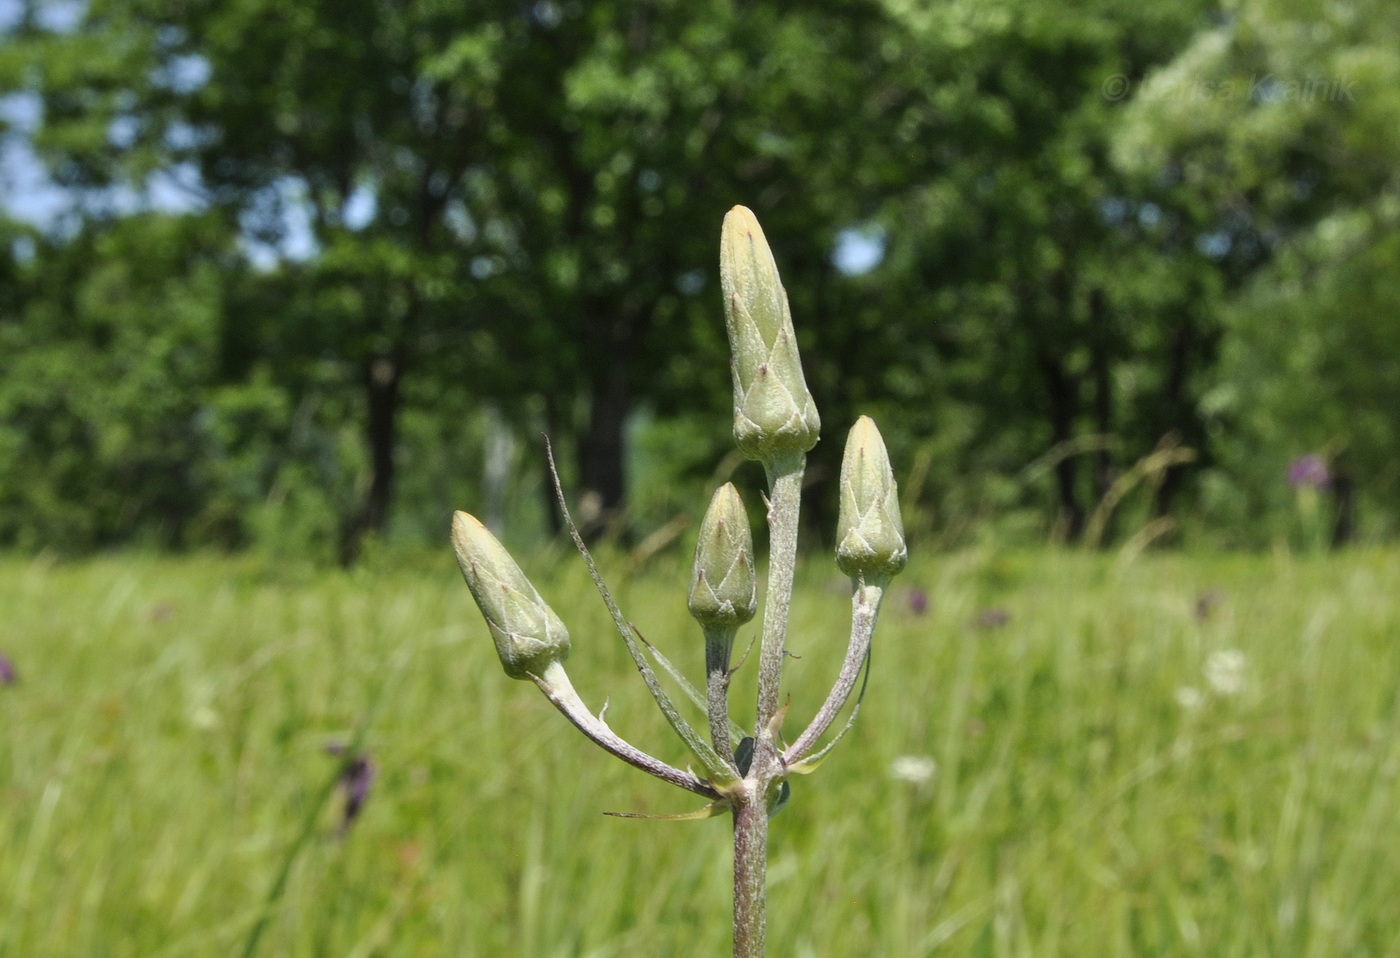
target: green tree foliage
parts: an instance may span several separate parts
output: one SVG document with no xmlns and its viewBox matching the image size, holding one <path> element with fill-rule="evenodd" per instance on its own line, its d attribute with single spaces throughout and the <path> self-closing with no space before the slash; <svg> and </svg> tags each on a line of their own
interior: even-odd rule
<svg viewBox="0 0 1400 958">
<path fill-rule="evenodd" d="M 93 0 L 56 29 L 49 3 L 29 3 L 0 54 L 0 87 L 42 95 L 43 120 L 32 141 L 81 214 L 7 260 L 4 441 L 16 450 L 66 450 L 66 433 L 102 433 L 103 390 L 137 390 L 93 327 L 115 327 L 150 391 L 168 365 L 168 391 L 124 421 L 186 423 L 152 445 L 160 479 L 92 483 L 127 504 L 74 542 L 289 540 L 352 559 L 368 535 L 441 526 L 452 492 L 483 473 L 486 434 L 550 432 L 591 532 L 626 523 L 630 429 L 647 422 L 651 517 L 678 508 L 667 481 L 718 458 L 728 385 L 713 249 L 723 211 L 744 202 L 760 216 L 784 271 L 811 386 L 834 432 L 861 412 L 879 413 L 897 448 L 916 449 L 905 492 L 948 519 L 1023 516 L 1066 537 L 1113 535 L 1105 507 L 1137 481 L 1136 521 L 1163 520 L 1195 503 L 1254 524 L 1289 506 L 1281 469 L 1296 454 L 1320 449 L 1376 503 L 1400 489 L 1400 430 L 1384 399 L 1394 387 L 1394 275 L 1397 15 L 1381 0 L 1346 8 L 1311 0 L 1094 1 L 1051 9 L 1036 0 L 822 0 L 806 4 L 699 2 L 440 3 Z M 9 541 L 48 540 L 46 514 L 83 515 L 87 487 L 55 472 L 32 456 L 5 480 Z M 56 396 L 57 369 L 91 365 L 92 399 L 52 417 L 13 397 Z M 829 530 L 838 450 L 829 441 L 813 449 L 809 516 Z M 832 254 L 855 231 L 872 240 L 874 268 L 852 274 Z M 189 197 L 190 216 L 116 215 L 148 209 L 177 182 Z M 106 308 L 75 297 L 106 274 Z M 115 446 L 84 439 L 74 462 Z"/>
<path fill-rule="evenodd" d="M 722 214 L 737 201 L 748 202 L 792 244 L 807 244 L 793 256 L 788 287 L 797 291 L 830 270 L 829 247 L 836 230 L 859 210 L 857 195 L 834 185 L 855 175 L 860 126 L 878 108 L 870 79 L 881 63 L 882 12 L 873 3 L 841 0 L 788 9 L 768 3 L 536 4 L 530 17 L 504 18 L 492 28 L 502 50 L 489 135 L 494 162 L 474 209 L 488 225 L 493 288 L 512 322 L 500 332 L 501 349 L 533 370 L 530 379 L 515 386 L 537 393 L 548 430 L 577 442 L 577 477 L 590 521 L 604 525 L 624 501 L 625 424 L 642 403 L 665 414 L 722 408 L 727 394 L 727 364 L 718 312 L 714 246 Z M 441 59 L 447 65 L 478 47 L 460 39 Z M 808 312 L 799 322 L 799 336 L 814 336 L 821 319 Z"/>
<path fill-rule="evenodd" d="M 171 545 L 211 533 L 193 528 L 204 519 L 215 440 L 203 392 L 216 371 L 227 267 L 232 259 L 227 235 L 208 219 L 173 219 L 152 216 L 126 219 L 112 229 L 87 231 L 58 245 L 31 236 L 31 254 L 12 264 L 4 312 L 0 316 L 0 541 L 73 552 L 136 538 Z"/>
<path fill-rule="evenodd" d="M 462 206 L 463 179 L 480 157 L 482 110 L 469 89 L 443 82 L 425 72 L 425 63 L 465 21 L 457 6 L 442 4 L 311 3 L 289 7 L 258 2 L 165 4 L 135 0 L 97 0 L 70 32 L 33 36 L 28 45 L 32 83 L 45 95 L 45 125 L 36 140 L 62 183 L 103 191 L 116 185 L 137 193 L 154 173 L 183 174 L 203 206 L 220 211 L 246 235 L 302 262 L 286 262 L 261 277 L 275 306 L 235 336 L 243 359 L 259 361 L 296 403 L 306 396 L 309 383 L 359 394 L 364 451 L 358 504 L 342 504 L 341 537 L 344 557 L 354 557 L 365 534 L 384 530 L 394 496 L 404 377 L 433 361 L 447 330 L 458 333 L 465 349 L 471 331 L 460 305 L 467 275 L 447 252 L 472 225 Z M 307 218 L 307 236 L 288 236 L 289 209 Z"/>
<path fill-rule="evenodd" d="M 889 262 L 878 271 L 902 286 L 898 311 L 920 319 L 870 326 L 884 333 L 876 361 L 885 387 L 911 405 L 928 396 L 929 381 L 941 386 L 916 415 L 931 454 L 955 467 L 935 467 L 934 488 L 958 512 L 1017 504 L 1038 484 L 1006 480 L 1043 455 L 1062 534 L 1074 539 L 1127 467 L 1165 443 L 1199 447 L 1205 439 L 1195 402 L 1205 386 L 1217 343 L 1209 308 L 1221 283 L 1217 266 L 1193 244 L 1205 226 L 1192 214 L 1189 192 L 1122 169 L 1111 154 L 1124 91 L 1144 72 L 1168 60 L 1204 21 L 1210 5 L 1103 2 L 1056 8 L 1030 2 L 893 4 L 921 55 L 905 75 L 917 91 L 898 130 L 900 151 L 885 161 L 902 181 L 882 213 L 890 241 Z M 1158 489 L 1154 511 L 1166 513 L 1180 477 L 1172 471 Z"/>
<path fill-rule="evenodd" d="M 1400 308 L 1400 246 L 1394 241 L 1400 217 L 1395 157 L 1400 154 L 1400 52 L 1395 45 L 1400 13 L 1392 3 L 1370 2 L 1340 6 L 1308 0 L 1253 0 L 1233 6 L 1231 18 L 1199 34 L 1171 64 L 1149 78 L 1121 133 L 1120 150 L 1128 163 L 1170 172 L 1191 186 L 1200 203 L 1235 231 L 1219 234 L 1223 249 L 1251 246 L 1265 251 L 1267 263 L 1226 309 L 1227 341 L 1211 411 L 1218 418 L 1225 471 L 1213 477 L 1220 508 L 1241 527 L 1279 512 L 1291 494 L 1282 480 L 1289 460 L 1306 453 L 1320 453 L 1331 460 L 1337 511 L 1334 537 L 1345 540 L 1353 531 L 1352 502 L 1359 488 L 1376 528 L 1393 521 L 1400 484 L 1400 425 L 1394 404 L 1400 348 L 1395 318 Z"/>
<path fill-rule="evenodd" d="M 290 8 L 251 0 L 171 4 L 142 0 L 97 0 L 74 32 L 34 42 L 48 113 L 40 143 L 70 184 L 134 183 L 157 166 L 192 170 L 206 199 L 273 244 L 283 243 L 288 203 L 307 209 L 316 255 L 284 267 L 297 323 L 264 324 L 262 351 L 297 365 L 334 357 L 362 388 L 368 471 L 364 503 L 346 525 L 347 557 L 363 533 L 384 528 L 393 494 L 405 376 L 457 379 L 478 395 L 533 393 L 549 430 L 576 439 L 578 481 L 600 524 L 623 504 L 624 423 L 642 401 L 673 407 L 679 394 L 694 402 L 696 381 L 718 396 L 725 366 L 717 335 L 692 333 L 696 304 L 713 271 L 713 237 L 722 212 L 741 198 L 764 210 L 787 202 L 787 235 L 805 237 L 820 253 L 802 258 L 823 268 L 836 225 L 854 209 L 835 185 L 848 175 L 878 51 L 879 7 L 859 0 L 819 3 L 789 11 L 765 4 L 449 4 L 309 3 Z M 703 362 L 660 371 L 653 357 L 679 340 L 704 351 Z M 85 60 L 93 49 L 121 52 Z"/>
</svg>

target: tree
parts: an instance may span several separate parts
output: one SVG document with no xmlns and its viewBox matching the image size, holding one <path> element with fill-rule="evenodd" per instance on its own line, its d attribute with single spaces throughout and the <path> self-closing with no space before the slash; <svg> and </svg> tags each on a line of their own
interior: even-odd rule
<svg viewBox="0 0 1400 958">
<path fill-rule="evenodd" d="M 1229 339 L 1211 405 L 1220 430 L 1231 432 L 1225 462 L 1241 519 L 1276 514 L 1288 491 L 1282 480 L 1287 462 L 1308 451 L 1330 456 L 1337 503 L 1335 539 L 1344 542 L 1355 525 L 1351 510 L 1358 486 L 1385 517 L 1396 515 L 1390 503 L 1400 491 L 1400 428 L 1393 401 L 1400 351 L 1393 319 L 1400 301 L 1395 281 L 1400 253 L 1393 236 L 1400 216 L 1394 158 L 1400 150 L 1400 56 L 1393 43 L 1400 16 L 1393 4 L 1369 2 L 1341 7 L 1308 0 L 1250 0 L 1233 8 L 1233 16 L 1199 35 L 1174 61 L 1147 79 L 1121 147 L 1141 167 L 1170 173 L 1191 184 L 1219 222 L 1245 227 L 1211 237 L 1223 251 L 1253 253 L 1261 267 L 1237 287 L 1224 314 Z"/>
<path fill-rule="evenodd" d="M 665 413 L 721 407 L 729 389 L 712 249 L 723 213 L 736 202 L 749 203 L 769 222 L 794 291 L 828 271 L 832 236 L 860 210 L 860 195 L 836 185 L 854 180 L 860 126 L 872 113 L 885 19 L 876 3 L 824 1 L 789 10 L 779 4 L 700 3 L 602 4 L 537 7 L 534 21 L 516 19 L 502 24 L 505 41 L 521 54 L 501 65 L 497 121 L 491 135 L 497 161 L 492 188 L 501 271 L 497 287 L 514 317 L 506 348 L 534 372 L 549 432 L 577 437 L 577 479 L 594 529 L 610 525 L 624 501 L 624 431 L 630 415 L 644 402 Z M 818 340 L 824 318 L 797 300 L 799 337 Z"/>
<path fill-rule="evenodd" d="M 60 244 L 31 234 L 28 256 L 12 264 L 0 324 L 0 543 L 69 553 L 136 539 L 164 545 L 185 545 L 211 517 L 208 510 L 216 423 L 209 401 L 217 373 L 220 330 L 228 272 L 237 268 L 230 238 L 211 218 L 145 216 L 124 220 L 112 228 L 93 227 Z"/>
<path fill-rule="evenodd" d="M 299 280 L 294 293 L 337 305 L 329 311 L 286 309 L 305 322 L 291 325 L 278 315 L 261 324 L 261 354 L 278 356 L 294 379 L 296 368 L 327 358 L 342 365 L 361 393 L 368 476 L 361 501 L 344 523 L 342 552 L 353 559 L 365 534 L 386 528 L 395 485 L 396 443 L 403 377 L 438 350 L 443 333 L 461 324 L 459 272 L 447 253 L 465 226 L 460 205 L 465 176 L 478 156 L 480 106 L 423 72 L 423 64 L 444 34 L 461 28 L 462 15 L 446 4 L 311 3 L 289 6 L 259 2 L 166 4 L 139 0 L 100 0 L 89 5 L 74 30 L 31 38 L 31 62 L 47 109 L 37 140 L 61 182 L 78 189 L 139 191 L 153 175 L 182 174 L 202 206 L 222 211 L 251 236 L 285 253 L 299 241 L 304 262 L 287 270 Z M 304 216 L 307 236 L 288 236 L 298 215 Z"/>
<path fill-rule="evenodd" d="M 824 270 L 831 237 L 854 203 L 822 189 L 850 171 L 851 124 L 869 97 L 883 13 L 869 0 L 834 0 L 789 11 L 776 4 L 583 4 L 310 3 L 96 0 L 72 32 L 36 37 L 31 44 L 47 113 L 38 141 L 65 184 L 97 189 L 119 182 L 134 190 L 155 171 L 183 170 L 202 201 L 286 253 L 290 210 L 306 212 L 305 260 L 281 266 L 307 304 L 289 309 L 299 323 L 264 323 L 262 353 L 280 353 L 291 366 L 333 357 L 361 384 L 369 475 L 363 504 L 347 524 L 345 557 L 353 557 L 362 534 L 384 528 L 394 490 L 396 428 L 407 375 L 465 378 L 479 394 L 535 393 L 550 431 L 576 437 L 578 482 L 597 529 L 610 524 L 624 501 L 624 423 L 641 402 L 671 403 L 691 374 L 658 372 L 657 348 L 687 341 L 706 351 L 715 373 L 701 376 L 720 395 L 725 360 L 716 335 L 691 331 L 699 297 L 713 271 L 713 236 L 724 210 L 741 199 L 765 210 L 786 205 L 792 235 L 809 236 Z"/>
<path fill-rule="evenodd" d="M 1186 43 L 1212 8 L 1205 3 L 1172 6 L 1108 1 L 1065 10 L 1034 3 L 899 5 L 900 16 L 919 52 L 903 82 L 919 94 L 907 96 L 898 158 L 885 164 L 901 182 L 881 214 L 889 244 L 881 282 L 893 280 L 902 302 L 886 309 L 927 316 L 923 322 L 886 325 L 881 363 L 907 372 L 894 378 L 908 402 L 928 393 L 928 379 L 940 383 L 921 428 L 937 433 L 941 416 L 958 416 L 962 439 L 955 448 L 970 470 L 1012 475 L 1040 456 L 1051 462 L 1060 533 L 1071 540 L 1082 534 L 1092 505 L 1103 500 L 1123 469 L 1165 443 L 1201 445 L 1206 437 L 1197 407 L 1218 341 L 1209 307 L 1220 284 L 1218 264 L 1196 241 L 1215 224 L 1198 214 L 1191 188 L 1124 169 L 1112 153 L 1122 112 L 1117 83 L 1131 84 Z M 1181 475 L 1170 471 L 1156 494 L 1156 514 L 1169 512 Z"/>
</svg>

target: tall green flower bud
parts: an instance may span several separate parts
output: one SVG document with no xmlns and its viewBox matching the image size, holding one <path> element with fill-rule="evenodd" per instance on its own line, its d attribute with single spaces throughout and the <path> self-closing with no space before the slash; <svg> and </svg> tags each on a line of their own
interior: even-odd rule
<svg viewBox="0 0 1400 958">
<path fill-rule="evenodd" d="M 702 523 L 696 549 L 688 606 L 693 617 L 706 629 L 734 629 L 752 619 L 756 611 L 756 580 L 751 532 L 742 500 L 732 483 L 727 483 L 716 490 Z"/>
<path fill-rule="evenodd" d="M 788 301 L 773 256 L 754 213 L 742 206 L 735 206 L 724 218 L 721 241 L 721 285 L 724 296 L 734 392 L 734 433 L 737 445 L 747 457 L 766 462 L 783 453 L 804 453 L 817 443 L 821 422 L 804 378 L 793 329 Z"/>
<path fill-rule="evenodd" d="M 458 510 L 453 516 L 452 539 L 458 561 L 467 584 L 488 626 L 505 672 L 512 678 L 525 679 L 543 674 L 548 665 L 566 658 L 571 646 L 566 627 L 554 611 L 548 606 L 499 541 L 474 517 Z"/>
<path fill-rule="evenodd" d="M 887 578 L 899 572 L 906 564 L 907 554 L 896 486 L 885 445 L 876 425 L 869 417 L 861 416 L 849 432 L 840 475 L 840 503 L 837 534 L 837 564 L 842 571 L 851 576 L 863 575 L 868 580 Z"/>
</svg>

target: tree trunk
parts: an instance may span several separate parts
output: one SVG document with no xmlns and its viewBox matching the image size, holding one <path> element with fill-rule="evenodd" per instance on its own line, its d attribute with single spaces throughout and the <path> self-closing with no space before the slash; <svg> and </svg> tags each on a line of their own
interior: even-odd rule
<svg viewBox="0 0 1400 958">
<path fill-rule="evenodd" d="M 1339 472 L 1332 477 L 1331 491 L 1334 500 L 1335 514 L 1331 543 L 1332 549 L 1339 549 L 1351 543 L 1354 537 L 1355 527 L 1355 484 L 1351 474 Z"/>
<path fill-rule="evenodd" d="M 1095 288 L 1090 293 L 1088 306 L 1089 312 L 1091 353 L 1090 360 L 1094 391 L 1094 408 L 1095 428 L 1100 435 L 1106 437 L 1113 434 L 1113 389 L 1111 363 L 1111 342 L 1107 302 L 1102 288 Z M 1102 503 L 1117 476 L 1112 449 L 1106 445 L 1095 454 L 1093 478 L 1094 497 L 1097 503 Z M 1112 539 L 1113 514 L 1108 515 L 1100 540 L 1101 545 Z"/>
<path fill-rule="evenodd" d="M 621 512 L 625 501 L 625 427 L 632 403 L 629 380 L 629 355 L 619 348 L 591 370 L 589 378 L 590 406 L 587 423 L 578 441 L 577 456 L 580 489 L 576 517 L 580 530 L 586 538 L 596 538 L 604 532 L 620 531 Z"/>
<path fill-rule="evenodd" d="M 563 419 L 559 412 L 559 404 L 554 391 L 546 391 L 543 396 L 544 404 L 544 431 L 552 446 L 557 461 L 562 457 L 567 446 L 568 437 L 563 430 Z M 548 531 L 552 539 L 563 534 L 564 526 L 553 481 L 546 461 L 541 453 L 540 460 L 543 471 L 542 491 L 544 511 Z"/>
<path fill-rule="evenodd" d="M 1182 316 L 1171 345 L 1168 372 L 1160 406 L 1166 412 L 1162 431 L 1164 435 L 1175 435 L 1184 443 L 1190 434 L 1186 401 L 1186 382 L 1196 341 L 1195 330 L 1189 316 Z M 1154 517 L 1161 518 L 1170 514 L 1175 497 L 1182 487 L 1186 475 L 1180 465 L 1166 468 L 1157 490 L 1154 505 Z"/>
<path fill-rule="evenodd" d="M 371 534 L 382 534 L 387 528 L 395 482 L 395 453 L 402 367 L 397 359 L 383 355 L 370 357 L 364 368 L 363 377 L 367 406 L 367 426 L 365 436 L 371 463 L 370 480 L 357 513 L 348 525 L 341 544 L 341 563 L 347 566 L 354 564 L 362 550 L 365 538 Z"/>
<path fill-rule="evenodd" d="M 1065 370 L 1060 360 L 1042 350 L 1039 363 L 1047 396 L 1047 409 L 1050 420 L 1053 446 L 1059 446 L 1073 439 L 1073 424 L 1078 404 L 1077 385 Z M 1060 507 L 1059 523 L 1064 530 L 1065 541 L 1077 542 L 1082 535 L 1085 522 L 1085 511 L 1079 501 L 1077 489 L 1078 457 L 1072 454 L 1061 456 L 1054 468 Z"/>
</svg>

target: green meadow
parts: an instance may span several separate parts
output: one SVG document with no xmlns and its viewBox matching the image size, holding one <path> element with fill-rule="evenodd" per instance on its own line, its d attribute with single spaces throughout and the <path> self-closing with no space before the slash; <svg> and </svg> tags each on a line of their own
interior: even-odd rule
<svg viewBox="0 0 1400 958">
<path fill-rule="evenodd" d="M 619 820 L 603 812 L 678 813 L 700 803 L 602 755 L 562 719 L 530 684 L 507 680 L 445 546 L 440 556 L 371 561 L 356 572 L 325 572 L 250 559 L 118 557 L 72 563 L 0 559 L 0 647 L 19 675 L 0 689 L 0 954 L 9 958 L 132 956 L 509 956 L 550 958 L 727 955 L 730 929 L 728 821 Z M 893 588 L 876 635 L 870 680 L 858 724 L 813 776 L 798 779 L 772 830 L 768 941 L 774 956 L 1271 956 L 1400 955 L 1395 905 L 1400 896 L 1400 551 L 1363 551 L 1334 557 L 1141 555 L 1136 558 L 1049 551 L 917 556 Z M 570 676 L 619 734 L 673 763 L 686 764 L 682 747 L 668 736 L 576 558 L 542 551 L 522 563 L 574 632 Z M 796 734 L 820 702 L 845 647 L 847 592 L 827 557 L 809 557 L 800 572 L 790 640 L 788 732 Z M 633 567 L 620 555 L 601 558 L 624 608 L 649 640 L 698 677 L 703 642 L 683 607 L 687 562 L 679 554 Z M 378 773 L 361 815 L 341 838 L 338 742 L 372 755 Z M 735 681 L 742 703 L 751 699 L 753 663 Z"/>
</svg>

